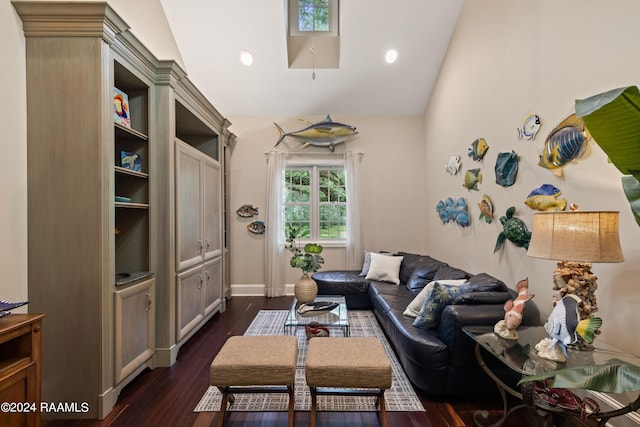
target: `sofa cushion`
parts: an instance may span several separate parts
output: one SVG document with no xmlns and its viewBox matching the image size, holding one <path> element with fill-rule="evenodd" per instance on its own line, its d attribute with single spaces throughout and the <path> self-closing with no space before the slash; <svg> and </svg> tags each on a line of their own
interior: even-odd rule
<svg viewBox="0 0 640 427">
<path fill-rule="evenodd" d="M 375 253 L 371 253 L 371 261 L 369 270 L 365 278 L 369 280 L 374 280 L 390 282 L 396 284 L 400 284 L 399 274 L 400 266 L 404 257 L 400 256 L 391 256 Z"/>
<path fill-rule="evenodd" d="M 364 254 L 364 260 L 362 269 L 359 275 L 364 277 L 365 276 L 366 276 L 369 271 L 371 262 L 371 255 L 372 253 L 376 253 L 385 255 L 389 256 L 393 256 L 394 254 L 386 251 L 376 252 L 366 251 L 365 249 Z"/>
<path fill-rule="evenodd" d="M 438 269 L 435 273 L 433 280 L 438 281 L 438 280 L 453 279 L 467 279 L 471 277 L 471 275 L 465 271 L 457 268 L 452 267 L 447 264 L 445 264 L 438 268 Z"/>
<path fill-rule="evenodd" d="M 509 292 L 476 292 L 473 291 L 457 296 L 454 301 L 454 304 L 503 304 L 507 301 L 513 298 Z"/>
<path fill-rule="evenodd" d="M 508 288 L 506 284 L 500 280 L 486 273 L 480 273 L 470 277 L 468 280 L 472 287 L 472 292 L 487 292 L 491 291 L 498 292 L 508 292 Z"/>
<path fill-rule="evenodd" d="M 424 301 L 429 298 L 433 289 L 434 283 L 438 283 L 448 285 L 461 285 L 467 282 L 467 279 L 457 279 L 455 280 L 442 280 L 438 282 L 433 281 L 428 283 L 418 294 L 407 306 L 403 313 L 406 316 L 413 317 L 417 317 L 424 304 Z"/>
<path fill-rule="evenodd" d="M 411 290 L 414 286 L 421 289 L 423 287 L 432 280 L 436 270 L 445 263 L 426 255 L 421 255 L 404 252 L 398 252 L 397 255 L 402 256 L 403 260 L 399 274 L 400 282 L 407 285 Z M 409 286 L 412 276 L 416 272 L 415 283 L 413 286 Z"/>
<path fill-rule="evenodd" d="M 424 302 L 422 307 L 415 320 L 412 325 L 421 328 L 436 328 L 439 324 L 441 315 L 447 305 L 451 305 L 458 295 L 463 294 L 470 291 L 470 287 L 468 284 L 458 285 L 449 285 L 441 284 L 435 280 L 432 291 L 429 296 Z"/>
</svg>

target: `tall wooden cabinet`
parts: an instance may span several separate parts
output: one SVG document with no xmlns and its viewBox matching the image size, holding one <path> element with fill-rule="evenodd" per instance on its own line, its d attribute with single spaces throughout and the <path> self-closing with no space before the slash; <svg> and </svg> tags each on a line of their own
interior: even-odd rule
<svg viewBox="0 0 640 427">
<path fill-rule="evenodd" d="M 236 138 L 226 129 L 230 125 L 197 89 L 175 61 L 160 61 L 129 31 L 129 27 L 106 2 L 12 2 L 24 24 L 27 68 L 27 106 L 29 310 L 47 315 L 47 331 L 42 340 L 42 399 L 51 402 L 88 402 L 88 412 L 73 414 L 74 418 L 105 418 L 112 409 L 122 388 L 144 369 L 173 364 L 181 345 L 211 316 L 224 309 L 223 284 L 225 254 L 222 249 L 223 217 L 223 146 Z M 126 94 L 128 122 L 116 123 L 114 96 L 116 90 Z M 190 175 L 176 156 L 178 144 L 195 157 L 199 168 Z M 44 416 L 63 419 L 69 414 L 49 413 Z M 198 272 L 183 283 L 181 279 L 191 270 Z"/>
</svg>

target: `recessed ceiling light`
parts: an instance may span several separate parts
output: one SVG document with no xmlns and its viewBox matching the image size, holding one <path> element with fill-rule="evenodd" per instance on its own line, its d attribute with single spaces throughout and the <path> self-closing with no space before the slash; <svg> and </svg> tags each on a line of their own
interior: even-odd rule
<svg viewBox="0 0 640 427">
<path fill-rule="evenodd" d="M 389 64 L 393 63 L 397 60 L 398 54 L 398 53 L 395 49 L 391 49 L 387 51 L 385 55 L 385 61 Z"/>
<path fill-rule="evenodd" d="M 246 50 L 242 50 L 240 53 L 240 59 L 242 63 L 246 66 L 248 66 L 252 65 L 253 61 L 253 57 L 251 53 L 250 52 Z"/>
</svg>

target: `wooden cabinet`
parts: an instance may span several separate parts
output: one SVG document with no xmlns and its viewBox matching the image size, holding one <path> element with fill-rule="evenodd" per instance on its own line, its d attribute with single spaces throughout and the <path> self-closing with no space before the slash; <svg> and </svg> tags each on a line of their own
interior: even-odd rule
<svg viewBox="0 0 640 427">
<path fill-rule="evenodd" d="M 0 402 L 14 404 L 21 404 L 21 408 L 10 408 L 0 411 L 0 424 L 4 427 L 35 427 L 40 425 L 41 377 L 41 349 L 42 319 L 45 315 L 27 314 L 15 314 L 0 318 Z"/>
<path fill-rule="evenodd" d="M 202 262 L 207 259 L 221 256 L 221 224 L 222 220 L 221 209 L 221 175 L 220 164 L 193 147 L 177 139 L 176 144 L 176 203 L 177 229 L 176 233 L 177 249 L 177 269 L 181 270 Z"/>
<path fill-rule="evenodd" d="M 129 27 L 107 2 L 81 2 L 11 1 L 22 21 L 25 37 L 27 105 L 28 253 L 29 310 L 47 314 L 47 333 L 43 338 L 42 398 L 49 402 L 87 402 L 89 411 L 73 415 L 78 418 L 104 418 L 111 412 L 120 392 L 142 369 L 174 364 L 179 348 L 206 319 L 224 308 L 221 289 L 223 269 L 222 232 L 222 146 L 235 138 L 227 129 L 230 124 L 197 89 L 175 61 L 157 59 L 132 33 Z M 127 95 L 130 123 L 116 123 L 114 96 L 116 89 Z M 190 268 L 198 268 L 203 279 L 200 289 L 192 277 L 183 288 L 176 279 Z M 176 140 L 184 142 L 184 151 L 176 152 Z M 64 418 L 64 413 L 48 413 L 48 418 Z"/>
<path fill-rule="evenodd" d="M 220 257 L 187 270 L 178 274 L 176 283 L 177 291 L 177 302 L 176 306 L 177 316 L 177 339 L 180 340 L 189 335 L 202 320 L 220 306 L 222 289 L 222 260 Z"/>
<path fill-rule="evenodd" d="M 114 297 L 115 326 L 114 339 L 115 358 L 114 381 L 117 385 L 133 373 L 154 355 L 155 347 L 155 312 L 154 308 L 155 294 L 155 280 L 152 278 L 116 291 Z"/>
</svg>

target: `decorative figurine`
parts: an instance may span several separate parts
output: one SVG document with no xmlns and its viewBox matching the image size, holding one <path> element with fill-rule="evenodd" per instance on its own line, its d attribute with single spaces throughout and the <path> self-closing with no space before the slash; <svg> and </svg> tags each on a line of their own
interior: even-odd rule
<svg viewBox="0 0 640 427">
<path fill-rule="evenodd" d="M 522 127 L 517 129 L 518 138 L 520 141 L 523 137 L 528 140 L 533 140 L 537 134 L 541 126 L 541 122 L 540 118 L 537 114 L 531 113 L 525 117 Z"/>
<path fill-rule="evenodd" d="M 489 197 L 485 193 L 481 200 L 478 204 L 480 212 L 479 219 L 483 219 L 487 223 L 491 223 L 493 219 L 493 206 L 492 202 Z"/>
<path fill-rule="evenodd" d="M 519 158 L 515 151 L 503 152 L 498 154 L 495 166 L 496 184 L 506 187 L 513 185 L 515 181 L 518 170 L 518 164 Z"/>
<path fill-rule="evenodd" d="M 520 246 L 528 249 L 529 242 L 531 238 L 531 232 L 528 230 L 526 225 L 521 219 L 513 217 L 516 209 L 514 206 L 508 208 L 505 216 L 500 217 L 500 221 L 503 226 L 503 231 L 499 233 L 496 244 L 494 249 L 494 253 L 498 251 L 502 246 L 505 240 L 508 239 L 517 246 Z"/>
<path fill-rule="evenodd" d="M 468 149 L 468 156 L 472 158 L 472 159 L 476 161 L 480 161 L 484 156 L 489 148 L 489 146 L 484 138 L 477 138 Z"/>
<path fill-rule="evenodd" d="M 516 284 L 516 290 L 518 291 L 518 295 L 516 299 L 507 301 L 504 306 L 505 312 L 505 319 L 498 321 L 494 327 L 494 332 L 501 337 L 506 339 L 517 340 L 518 336 L 516 329 L 521 323 L 525 303 L 534 297 L 534 295 L 528 295 L 528 278 L 525 278 Z"/>
<path fill-rule="evenodd" d="M 467 170 L 465 174 L 463 186 L 469 190 L 478 190 L 478 183 L 482 183 L 482 171 L 478 168 Z"/>
<path fill-rule="evenodd" d="M 532 209 L 540 211 L 561 211 L 565 210 L 567 203 L 566 199 L 559 199 L 561 192 L 558 188 L 551 184 L 544 184 L 539 187 L 531 191 L 523 203 Z"/>
<path fill-rule="evenodd" d="M 297 131 L 291 132 L 285 132 L 278 124 L 274 123 L 279 133 L 279 138 L 275 145 L 278 146 L 286 137 L 290 137 L 304 143 L 301 149 L 311 145 L 321 147 L 327 147 L 334 152 L 334 146 L 344 141 L 353 136 L 358 134 L 356 127 L 340 123 L 334 122 L 328 114 L 326 119 L 315 124 L 304 120 L 308 125 L 307 127 Z"/>
<path fill-rule="evenodd" d="M 588 147 L 587 143 L 592 138 L 582 119 L 577 117 L 575 113 L 570 115 L 559 124 L 548 136 L 544 144 L 543 152 L 541 153 L 538 165 L 551 170 L 554 174 L 558 176 L 562 175 L 562 168 L 572 161 L 580 159 L 585 153 Z"/>
<path fill-rule="evenodd" d="M 448 162 L 445 166 L 446 171 L 451 175 L 456 175 L 461 165 L 461 159 L 460 155 L 454 154 L 452 155 L 451 155 Z"/>
</svg>

